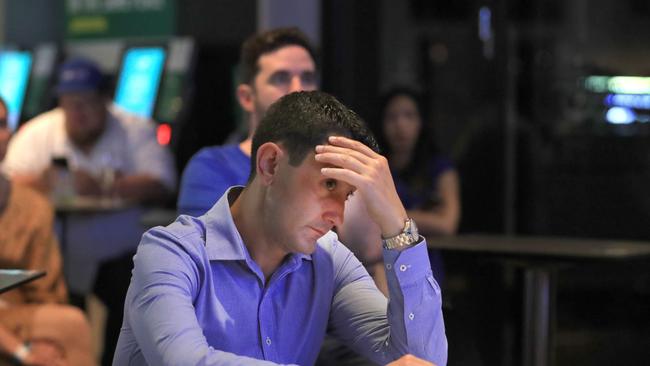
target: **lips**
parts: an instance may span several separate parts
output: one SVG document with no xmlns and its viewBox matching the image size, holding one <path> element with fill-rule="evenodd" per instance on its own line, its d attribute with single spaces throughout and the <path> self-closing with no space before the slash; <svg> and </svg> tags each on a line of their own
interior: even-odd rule
<svg viewBox="0 0 650 366">
<path fill-rule="evenodd" d="M 309 228 L 311 229 L 318 234 L 319 237 L 321 237 L 325 235 L 329 230 L 324 230 L 316 228 L 310 226 Z"/>
</svg>

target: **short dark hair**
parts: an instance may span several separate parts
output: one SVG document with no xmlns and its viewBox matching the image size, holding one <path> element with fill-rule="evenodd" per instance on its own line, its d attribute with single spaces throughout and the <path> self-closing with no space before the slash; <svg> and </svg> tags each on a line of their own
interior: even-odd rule
<svg viewBox="0 0 650 366">
<path fill-rule="evenodd" d="M 240 83 L 251 84 L 259 71 L 258 59 L 263 55 L 277 50 L 283 47 L 293 45 L 299 46 L 305 49 L 316 63 L 316 53 L 305 34 L 295 27 L 289 27 L 287 28 L 278 28 L 260 33 L 255 34 L 246 39 L 241 48 L 240 59 L 240 69 L 239 73 Z"/>
<path fill-rule="evenodd" d="M 306 156 L 316 145 L 325 143 L 330 135 L 346 136 L 362 143 L 378 152 L 379 148 L 372 134 L 364 122 L 356 113 L 345 106 L 334 97 L 324 92 L 318 91 L 303 91 L 287 94 L 271 105 L 252 138 L 250 183 L 256 174 L 256 156 L 258 148 L 266 142 L 275 142 L 281 144 L 288 152 L 290 165 L 295 166 L 300 165 Z"/>
</svg>

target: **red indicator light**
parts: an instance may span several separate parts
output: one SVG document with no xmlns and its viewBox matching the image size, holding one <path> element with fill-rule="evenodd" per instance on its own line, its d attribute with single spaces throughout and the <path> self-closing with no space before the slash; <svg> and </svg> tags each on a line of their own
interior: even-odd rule
<svg viewBox="0 0 650 366">
<path fill-rule="evenodd" d="M 158 126 L 156 136 L 157 134 L 157 140 L 159 144 L 164 146 L 169 145 L 169 144 L 171 140 L 172 130 L 170 125 L 168 124 L 163 123 Z"/>
</svg>

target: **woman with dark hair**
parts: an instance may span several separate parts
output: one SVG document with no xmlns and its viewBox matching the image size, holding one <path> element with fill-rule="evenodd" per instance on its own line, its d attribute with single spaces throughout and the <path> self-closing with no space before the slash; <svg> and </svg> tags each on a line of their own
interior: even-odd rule
<svg viewBox="0 0 650 366">
<path fill-rule="evenodd" d="M 460 205 L 459 178 L 452 162 L 441 154 L 434 143 L 425 118 L 420 95 L 408 88 L 394 88 L 382 97 L 380 125 L 378 139 L 389 162 L 398 193 L 410 217 L 417 223 L 420 233 L 425 236 L 452 235 L 456 233 L 460 218 Z M 442 282 L 442 265 L 439 252 L 430 252 L 433 271 L 437 281 Z"/>
</svg>

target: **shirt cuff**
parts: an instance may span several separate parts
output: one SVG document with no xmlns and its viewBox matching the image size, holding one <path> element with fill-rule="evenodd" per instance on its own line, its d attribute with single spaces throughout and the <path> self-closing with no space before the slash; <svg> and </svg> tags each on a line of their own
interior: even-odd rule
<svg viewBox="0 0 650 366">
<path fill-rule="evenodd" d="M 426 239 L 424 239 L 412 247 L 401 251 L 383 249 L 384 265 L 387 273 L 394 272 L 402 285 L 421 281 L 427 274 L 431 273 L 431 267 L 428 254 Z"/>
</svg>

